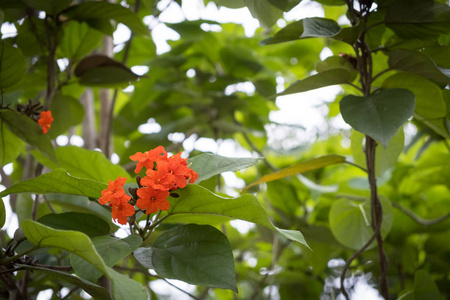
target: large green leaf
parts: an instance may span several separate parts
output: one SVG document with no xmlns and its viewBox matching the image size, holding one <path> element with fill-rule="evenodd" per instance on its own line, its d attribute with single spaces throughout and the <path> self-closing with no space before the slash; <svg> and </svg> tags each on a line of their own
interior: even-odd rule
<svg viewBox="0 0 450 300">
<path fill-rule="evenodd" d="M 37 220 L 40 223 L 55 229 L 68 230 L 72 230 L 81 232 L 91 237 L 101 236 L 102 235 L 109 234 L 110 230 L 110 227 L 108 223 L 100 218 L 92 214 L 83 213 L 75 212 L 65 212 L 67 213 L 53 214 L 49 214 L 45 215 Z"/>
<path fill-rule="evenodd" d="M 192 221 L 192 218 L 196 218 L 196 220 L 210 222 L 215 221 L 214 225 L 219 221 L 227 221 L 233 219 L 239 219 L 258 224 L 277 231 L 287 238 L 305 245 L 307 245 L 301 232 L 294 230 L 288 230 L 280 229 L 274 226 L 268 217 L 267 213 L 258 201 L 254 195 L 247 194 L 237 198 L 227 198 L 219 196 L 200 186 L 189 184 L 185 188 L 177 190 L 178 198 L 169 198 L 170 208 L 168 212 L 171 216 L 169 219 L 173 219 L 177 221 Z M 214 220 L 210 220 L 212 215 Z"/>
<path fill-rule="evenodd" d="M 354 76 L 353 72 L 350 71 L 343 68 L 336 68 L 334 69 L 330 69 L 308 77 L 302 80 L 298 80 L 292 84 L 282 92 L 277 94 L 277 96 L 287 95 L 297 93 L 304 92 L 328 86 L 340 84 L 350 83 Z"/>
<path fill-rule="evenodd" d="M 148 296 L 145 290 L 140 284 L 124 275 L 121 274 L 106 266 L 102 258 L 97 252 L 88 236 L 83 233 L 76 231 L 56 230 L 36 222 L 30 220 L 26 220 L 21 223 L 23 231 L 28 240 L 38 247 L 46 247 L 62 249 L 81 257 L 103 273 L 108 278 L 111 280 L 114 299 L 119 300 L 133 299 L 138 300 L 146 300 Z"/>
<path fill-rule="evenodd" d="M 78 5 L 71 6 L 65 14 L 71 18 L 80 21 L 84 21 L 94 28 L 101 30 L 108 34 L 112 34 L 112 28 L 98 27 L 98 21 L 108 21 L 112 19 L 127 26 L 134 34 L 141 35 L 148 35 L 149 31 L 136 14 L 131 11 L 131 10 L 124 7 L 119 4 L 113 4 L 101 1 L 95 1 L 93 2 L 84 2 Z"/>
<path fill-rule="evenodd" d="M 38 10 L 45 11 L 47 14 L 55 16 L 63 10 L 67 8 L 73 0 L 24 0 L 25 3 Z"/>
<path fill-rule="evenodd" d="M 140 248 L 135 252 L 135 256 L 138 261 L 146 267 L 154 269 L 158 274 L 166 278 L 182 280 L 188 283 L 212 287 L 228 289 L 238 292 L 235 280 L 235 272 L 233 255 L 230 243 L 225 235 L 220 231 L 212 226 L 206 225 L 189 224 L 178 226 L 161 234 L 152 245 L 152 248 Z M 147 261 L 151 261 L 150 265 Z"/>
<path fill-rule="evenodd" d="M 0 116 L 1 120 L 8 128 L 11 132 L 24 141 L 31 145 L 35 147 L 48 158 L 54 162 L 57 162 L 54 150 L 48 135 L 43 133 L 41 128 L 38 123 L 34 121 L 30 118 L 24 115 L 12 110 L 5 109 L 0 111 Z"/>
<path fill-rule="evenodd" d="M 430 275 L 426 270 L 419 270 L 415 272 L 414 281 L 414 290 L 406 293 L 397 299 L 400 300 L 424 300 L 428 299 L 432 300 L 437 299 L 441 299 L 439 291 L 433 279 Z"/>
<path fill-rule="evenodd" d="M 225 157 L 208 153 L 204 153 L 188 159 L 188 162 L 191 163 L 190 168 L 198 173 L 199 177 L 198 180 L 199 182 L 206 179 L 218 174 L 229 171 L 235 171 L 246 168 L 253 165 L 258 162 L 259 158 L 233 158 Z"/>
<path fill-rule="evenodd" d="M 19 138 L 13 134 L 2 124 L 0 124 L 0 166 L 3 166 L 15 160 L 25 148 L 25 143 Z"/>
<path fill-rule="evenodd" d="M 345 96 L 340 102 L 340 108 L 344 121 L 358 131 L 368 135 L 380 143 L 386 148 L 388 143 L 397 131 L 413 114 L 415 105 L 414 95 L 411 91 L 404 89 L 391 89 L 387 90 L 383 90 L 368 97 L 364 97 L 352 95 Z"/>
<path fill-rule="evenodd" d="M 11 87 L 15 85 L 20 82 L 25 73 L 26 69 L 26 64 L 25 59 L 20 49 L 14 47 L 4 41 L 0 41 L 0 89 L 6 89 Z"/>
<path fill-rule="evenodd" d="M 450 78 L 443 73 L 436 65 L 432 60 L 425 55 L 415 51 L 403 49 L 397 49 L 389 53 L 389 58 L 388 62 L 390 68 L 405 71 L 423 76 L 439 84 L 443 87 L 450 83 Z"/>
<path fill-rule="evenodd" d="M 283 11 L 277 7 L 272 5 L 268 0 L 244 0 L 245 5 L 247 6 L 251 13 L 254 18 L 258 19 L 261 25 L 265 27 L 270 27 L 275 24 L 278 19 L 282 17 Z"/>
<path fill-rule="evenodd" d="M 91 179 L 106 183 L 110 180 L 116 180 L 119 176 L 128 178 L 131 176 L 120 166 L 114 164 L 104 156 L 101 152 L 90 150 L 75 146 L 66 146 L 64 147 L 59 147 L 55 149 L 57 159 L 60 167 L 66 170 L 71 176 L 82 178 Z M 58 167 L 57 165 L 48 160 L 46 160 L 42 157 L 33 152 L 33 154 L 39 161 L 50 169 L 54 169 Z"/>
<path fill-rule="evenodd" d="M 363 245 L 369 241 L 373 234 L 373 230 L 371 226 L 371 222 L 370 201 L 357 202 L 346 199 L 340 199 L 333 204 L 330 211 L 329 216 L 330 227 L 333 234 L 339 242 L 348 247 L 354 249 L 360 249 Z M 381 233 L 383 238 L 389 233 L 393 220 L 392 206 L 388 198 L 380 197 L 381 205 L 382 203 L 383 219 L 381 229 Z M 373 242 L 371 246 L 376 245 Z"/>
<path fill-rule="evenodd" d="M 276 33 L 273 37 L 263 40 L 260 44 L 266 45 L 284 42 L 297 40 L 306 38 L 321 37 L 332 37 L 336 35 L 341 31 L 341 27 L 337 23 L 336 21 L 329 19 L 316 17 L 314 18 L 306 18 L 290 24 L 285 27 Z"/>
<path fill-rule="evenodd" d="M 18 182 L 0 193 L 0 197 L 4 197 L 7 195 L 14 193 L 20 193 L 29 192 L 39 194 L 44 194 L 59 193 L 86 196 L 92 198 L 99 198 L 101 195 L 101 191 L 107 188 L 107 184 L 89 179 L 83 179 L 71 176 L 63 169 L 56 169 L 48 173 L 43 174 L 35 178 Z"/>
<path fill-rule="evenodd" d="M 81 288 L 87 293 L 96 299 L 104 299 L 106 300 L 111 299 L 108 291 L 103 287 L 92 283 L 88 281 L 73 275 L 69 274 L 65 272 L 54 270 L 48 268 L 18 264 L 17 266 L 22 268 L 22 269 L 44 273 L 48 275 L 52 278 L 52 281 L 58 280 L 62 280 L 69 283 Z"/>
<path fill-rule="evenodd" d="M 380 176 L 387 170 L 395 165 L 397 161 L 399 156 L 402 152 L 404 148 L 404 135 L 403 128 L 400 128 L 389 142 L 386 148 L 380 147 L 376 147 L 375 166 L 375 170 L 376 176 Z M 351 137 L 351 147 L 352 155 L 356 164 L 366 167 L 366 160 L 364 150 L 364 135 L 359 132 L 355 130 L 352 130 Z"/>
<path fill-rule="evenodd" d="M 72 21 L 64 28 L 64 35 L 58 45 L 58 51 L 61 56 L 68 58 L 74 61 L 78 61 L 84 56 L 92 52 L 93 49 L 101 42 L 102 38 L 102 33 L 95 29 L 82 22 Z"/>
<path fill-rule="evenodd" d="M 142 238 L 136 235 L 132 235 L 122 239 L 120 239 L 108 235 L 104 236 L 93 237 L 91 240 L 97 251 L 102 258 L 107 267 L 112 267 L 122 259 L 130 254 L 142 244 Z M 80 277 L 95 283 L 102 274 L 94 266 L 84 259 L 76 255 L 71 255 L 71 264 L 73 267 L 76 274 Z"/>
<path fill-rule="evenodd" d="M 84 115 L 84 108 L 78 100 L 71 96 L 58 94 L 52 100 L 50 107 L 54 120 L 51 125 L 51 131 L 49 131 L 49 137 L 54 138 L 65 132 L 71 127 L 77 125 L 82 122 Z"/>
<path fill-rule="evenodd" d="M 259 184 L 272 181 L 291 176 L 303 173 L 309 171 L 319 169 L 331 165 L 345 162 L 345 157 L 337 155 L 328 155 L 309 160 L 304 162 L 298 163 L 281 170 L 268 175 L 263 176 L 262 178 L 255 182 L 247 186 L 246 188 Z"/>
</svg>

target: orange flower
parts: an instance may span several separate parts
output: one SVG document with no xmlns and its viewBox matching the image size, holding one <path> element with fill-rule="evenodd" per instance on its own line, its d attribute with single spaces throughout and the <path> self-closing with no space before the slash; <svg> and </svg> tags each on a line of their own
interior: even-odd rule
<svg viewBox="0 0 450 300">
<path fill-rule="evenodd" d="M 197 179 L 198 181 L 198 173 L 191 169 L 189 169 L 189 175 L 188 180 L 189 178 L 189 183 L 194 183 Z"/>
<path fill-rule="evenodd" d="M 158 211 L 159 210 L 168 210 L 171 204 L 166 200 L 169 195 L 169 191 L 165 190 L 156 190 L 150 186 L 146 186 L 137 190 L 137 195 L 141 198 L 137 200 L 136 205 L 141 209 L 146 209 L 146 214 L 150 214 Z"/>
<path fill-rule="evenodd" d="M 154 163 L 159 161 L 160 160 L 167 158 L 167 153 L 164 148 L 163 146 L 159 146 L 151 150 L 144 153 L 138 152 L 134 155 L 130 156 L 130 160 L 137 161 L 137 164 L 135 169 L 135 173 L 138 174 L 144 166 L 148 169 L 153 169 L 154 167 Z"/>
<path fill-rule="evenodd" d="M 166 163 L 159 162 L 157 166 L 157 170 L 148 169 L 146 172 L 146 176 L 140 181 L 143 186 L 150 186 L 155 189 L 159 190 L 163 190 L 167 191 L 173 188 L 174 178 L 173 174 L 169 173 Z"/>
<path fill-rule="evenodd" d="M 127 217 L 132 216 L 135 212 L 135 210 L 134 206 L 128 203 L 131 197 L 127 195 L 125 195 L 125 196 L 121 198 L 115 199 L 110 203 L 112 216 L 113 220 L 123 225 L 127 224 Z M 124 197 L 127 196 L 129 197 Z"/>
<path fill-rule="evenodd" d="M 128 178 L 121 178 L 120 176 L 115 180 L 113 181 L 109 180 L 108 188 L 104 190 L 100 193 L 103 195 L 99 198 L 99 203 L 101 204 L 105 204 L 111 201 L 112 202 L 115 200 L 119 199 L 126 198 L 128 203 L 128 201 L 132 198 L 128 195 L 126 195 L 124 188 L 123 190 L 123 185 L 124 185 L 127 179 Z"/>
<path fill-rule="evenodd" d="M 40 120 L 39 118 L 38 123 L 42 128 L 42 132 L 46 134 L 48 134 L 47 133 L 51 126 L 50 126 L 53 121 L 54 120 L 52 116 L 51 111 L 42 111 L 40 115 Z"/>
</svg>

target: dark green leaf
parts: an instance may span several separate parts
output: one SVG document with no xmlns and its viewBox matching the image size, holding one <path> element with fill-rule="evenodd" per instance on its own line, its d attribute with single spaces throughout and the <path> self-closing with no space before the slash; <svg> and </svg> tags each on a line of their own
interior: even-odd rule
<svg viewBox="0 0 450 300">
<path fill-rule="evenodd" d="M 53 214 L 49 214 L 45 215 L 37 220 L 40 223 L 55 229 L 66 230 L 72 230 L 81 232 L 91 237 L 94 237 L 102 235 L 109 234 L 110 230 L 110 227 L 108 223 L 96 216 L 92 214 L 81 213 L 77 212 L 65 212 L 67 213 Z"/>
<path fill-rule="evenodd" d="M 247 6 L 251 13 L 254 18 L 258 19 L 261 25 L 265 27 L 270 27 L 275 24 L 278 19 L 282 17 L 283 11 L 280 9 L 274 6 L 267 0 L 244 0 L 245 5 Z"/>
<path fill-rule="evenodd" d="M 118 263 L 123 258 L 130 254 L 142 244 L 142 238 L 136 235 L 132 235 L 123 239 L 119 239 L 108 235 L 106 236 L 100 236 L 92 238 L 91 240 L 98 253 L 103 259 L 107 267 L 112 267 Z M 89 262 L 78 256 L 72 254 L 71 259 L 71 263 L 77 275 L 92 282 L 96 282 L 98 278 L 100 278 L 102 274 L 93 266 Z"/>
<path fill-rule="evenodd" d="M 5 224 L 6 218 L 6 212 L 3 200 L 1 200 L 0 203 L 0 229 Z"/>
<path fill-rule="evenodd" d="M 341 31 L 341 27 L 334 20 L 323 18 L 316 17 L 314 18 L 306 18 L 290 24 L 285 27 L 276 33 L 273 37 L 263 40 L 260 44 L 266 45 L 284 42 L 297 40 L 306 38 L 321 37 L 332 37 L 336 35 Z"/>
<path fill-rule="evenodd" d="M 155 241 L 150 249 L 146 248 L 140 248 L 136 257 L 144 266 L 149 268 L 153 267 L 158 274 L 166 278 L 177 279 L 193 284 L 219 288 L 229 289 L 238 292 L 235 280 L 235 273 L 233 256 L 231 246 L 225 235 L 214 227 L 207 225 L 188 224 L 178 226 L 161 234 Z M 151 264 L 144 263 L 151 257 Z"/>
<path fill-rule="evenodd" d="M 15 160 L 24 149 L 25 151 L 25 143 L 19 138 L 13 134 L 2 124 L 0 124 L 0 165 L 3 166 Z"/>
<path fill-rule="evenodd" d="M 8 128 L 11 132 L 24 141 L 30 145 L 35 147 L 48 158 L 54 162 L 57 163 L 55 152 L 48 135 L 43 133 L 41 128 L 38 123 L 34 121 L 30 118 L 26 116 L 15 111 L 5 109 L 0 111 L 0 116 L 1 120 Z"/>
<path fill-rule="evenodd" d="M 20 82 L 25 73 L 26 69 L 25 59 L 22 53 L 19 49 L 12 46 L 4 41 L 0 41 L 0 89 L 6 89 L 11 87 L 15 85 Z"/>
<path fill-rule="evenodd" d="M 199 177 L 198 182 L 202 181 L 211 177 L 218 174 L 229 171 L 235 171 L 246 168 L 255 164 L 258 162 L 259 158 L 232 158 L 206 153 L 204 153 L 188 159 L 188 162 L 193 164 L 189 167 L 198 173 Z"/>
<path fill-rule="evenodd" d="M 71 96 L 58 94 L 52 100 L 50 107 L 54 120 L 51 125 L 51 131 L 49 131 L 50 138 L 55 138 L 61 134 L 65 132 L 71 127 L 79 124 L 82 122 L 84 115 L 84 108 L 78 100 Z"/>
<path fill-rule="evenodd" d="M 44 11 L 48 14 L 54 16 L 55 16 L 63 10 L 67 8 L 72 1 L 73 0 L 24 0 L 25 3 L 38 10 Z"/>
<path fill-rule="evenodd" d="M 346 199 L 340 199 L 333 204 L 329 213 L 330 227 L 333 234 L 339 242 L 348 247 L 354 249 L 360 249 L 372 236 L 374 232 L 371 225 L 370 201 L 357 202 Z M 392 206 L 390 201 L 384 197 L 380 197 L 383 211 L 383 219 L 381 229 L 382 236 L 385 237 L 390 230 L 393 220 Z M 372 243 L 371 246 L 373 246 L 377 243 Z"/>
<path fill-rule="evenodd" d="M 435 283 L 429 273 L 425 270 L 419 270 L 415 272 L 414 281 L 414 290 L 401 296 L 398 300 L 424 300 L 428 299 L 432 300 L 436 299 L 441 299 L 439 291 Z"/>
<path fill-rule="evenodd" d="M 112 32 L 108 32 L 101 26 L 95 26 L 106 21 L 108 21 L 112 19 L 127 26 L 134 34 L 141 35 L 148 35 L 149 31 L 136 14 L 131 11 L 131 10 L 124 7 L 119 4 L 113 4 L 101 1 L 96 1 L 92 2 L 84 2 L 78 5 L 71 6 L 65 14 L 71 18 L 80 21 L 86 21 L 90 26 L 100 30 L 103 29 L 103 32 L 109 34 Z"/>
<path fill-rule="evenodd" d="M 140 77 L 134 73 L 129 69 L 125 69 L 121 67 L 113 66 L 102 66 L 90 69 L 81 75 L 79 83 L 82 85 L 90 86 L 107 87 L 126 87 L 132 81 L 136 80 Z"/>
<path fill-rule="evenodd" d="M 17 266 L 21 267 L 23 269 L 45 273 L 56 280 L 62 280 L 69 283 L 81 288 L 87 293 L 96 299 L 104 299 L 106 300 L 111 299 L 108 291 L 103 287 L 92 283 L 88 281 L 65 272 L 54 270 L 48 268 L 18 264 Z"/>
<path fill-rule="evenodd" d="M 404 89 L 391 89 L 389 90 L 383 90 L 368 97 L 364 97 L 352 95 L 345 96 L 340 102 L 340 109 L 344 120 L 353 128 L 358 131 L 368 135 L 380 143 L 386 148 L 388 143 L 397 131 L 413 114 L 415 104 L 414 95 L 411 91 Z"/>
<path fill-rule="evenodd" d="M 223 6 L 229 8 L 233 8 L 233 9 L 245 7 L 245 5 L 244 0 L 215 0 L 215 1 L 219 6 Z"/>
<path fill-rule="evenodd" d="M 32 179 L 21 181 L 13 185 L 0 193 L 0 198 L 13 193 L 20 193 L 29 192 L 39 194 L 61 193 L 85 196 L 92 198 L 99 198 L 101 195 L 101 191 L 107 188 L 107 185 L 101 182 L 88 179 L 82 179 L 70 176 L 64 169 L 55 169 L 55 170 Z"/>
<path fill-rule="evenodd" d="M 303 92 L 319 88 L 333 85 L 349 83 L 354 75 L 347 70 L 342 68 L 334 69 L 327 70 L 322 72 L 308 77 L 302 80 L 297 81 L 292 84 L 282 92 L 276 95 L 279 96 L 286 95 Z"/>
</svg>

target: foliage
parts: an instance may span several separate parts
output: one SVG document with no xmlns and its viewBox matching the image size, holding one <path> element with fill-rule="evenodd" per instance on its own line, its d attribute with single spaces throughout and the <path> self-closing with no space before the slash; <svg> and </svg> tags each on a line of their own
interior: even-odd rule
<svg viewBox="0 0 450 300">
<path fill-rule="evenodd" d="M 16 34 L 2 36 L 0 43 L 0 154 L 2 186 L 0 209 L 0 298 L 35 299 L 43 290 L 50 290 L 53 298 L 82 299 L 82 290 L 95 299 L 164 299 L 153 287 L 171 278 L 194 285 L 183 294 L 194 299 L 299 299 L 313 299 L 340 294 L 349 300 L 360 279 L 374 277 L 367 283 L 378 289 L 383 299 L 449 299 L 450 173 L 450 9 L 448 1 L 422 0 L 278 0 L 206 0 L 205 5 L 248 10 L 261 24 L 252 37 L 245 36 L 242 25 L 205 20 L 195 20 L 164 24 L 180 35 L 165 53 L 158 53 L 151 33 L 166 8 L 160 0 L 129 0 L 114 4 L 107 1 L 8 0 L 0 2 L 0 23 L 17 28 Z M 295 148 L 268 143 L 284 137 L 271 136 L 271 128 L 283 128 L 286 136 L 304 134 L 301 128 L 272 122 L 268 115 L 277 109 L 275 98 L 288 95 L 301 102 L 300 93 L 332 85 L 342 86 L 323 121 L 329 127 L 316 138 Z M 226 157 L 183 147 L 202 138 L 213 139 L 218 145 L 225 140 L 250 153 L 250 157 Z M 285 25 L 277 21 L 298 9 L 308 9 L 311 5 L 324 12 L 324 17 L 311 16 Z M 114 46 L 110 37 L 121 23 L 131 31 L 128 41 Z M 223 172 L 234 172 L 246 187 L 238 192 L 225 184 Z M 353 129 L 336 130 L 331 124 L 340 117 Z M 249 231 L 240 233 L 233 219 L 252 223 Z M 157 122 L 162 129 L 146 134 L 141 125 Z M 142 76 L 133 72 L 133 66 L 146 66 L 150 70 Z M 254 87 L 254 92 L 240 89 L 243 85 Z M 287 83 L 283 92 L 276 87 L 281 82 Z M 19 220 L 19 228 L 12 228 L 13 218 Z M 181 1 L 170 1 L 172 7 L 182 6 Z M 327 51 L 333 55 L 319 59 Z"/>
</svg>

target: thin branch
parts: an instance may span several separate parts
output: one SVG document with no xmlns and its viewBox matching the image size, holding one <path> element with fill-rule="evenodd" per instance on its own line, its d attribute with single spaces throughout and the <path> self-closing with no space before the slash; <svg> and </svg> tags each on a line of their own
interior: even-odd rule
<svg viewBox="0 0 450 300">
<path fill-rule="evenodd" d="M 200 300 L 200 299 L 186 291 L 175 285 L 171 283 L 166 279 L 160 276 L 153 276 L 164 281 L 169 285 L 175 288 L 181 292 L 182 292 L 187 295 L 193 299 Z"/>
<path fill-rule="evenodd" d="M 448 213 L 444 215 L 434 219 L 424 219 L 418 216 L 413 212 L 400 204 L 396 202 L 392 202 L 392 206 L 393 206 L 408 216 L 417 223 L 424 226 L 429 226 L 437 224 L 445 221 L 450 218 L 450 213 Z"/>
<path fill-rule="evenodd" d="M 51 211 L 54 215 L 56 212 L 52 205 L 51 204 L 48 200 L 49 199 L 45 196 L 47 195 L 43 195 L 41 196 L 45 199 L 44 200 L 48 207 Z"/>
<path fill-rule="evenodd" d="M 373 75 L 372 82 L 373 82 L 382 75 L 390 71 L 393 71 L 389 68 L 387 69 L 386 69 L 380 72 L 374 76 Z"/>
<path fill-rule="evenodd" d="M 356 164 L 348 161 L 345 161 L 343 162 L 358 168 L 365 172 L 366 173 L 368 173 L 368 170 L 363 167 Z"/>
<path fill-rule="evenodd" d="M 348 82 L 349 83 L 344 83 L 346 84 L 353 87 L 362 93 L 363 93 L 363 90 L 359 87 L 356 85 L 352 83 Z"/>
</svg>

